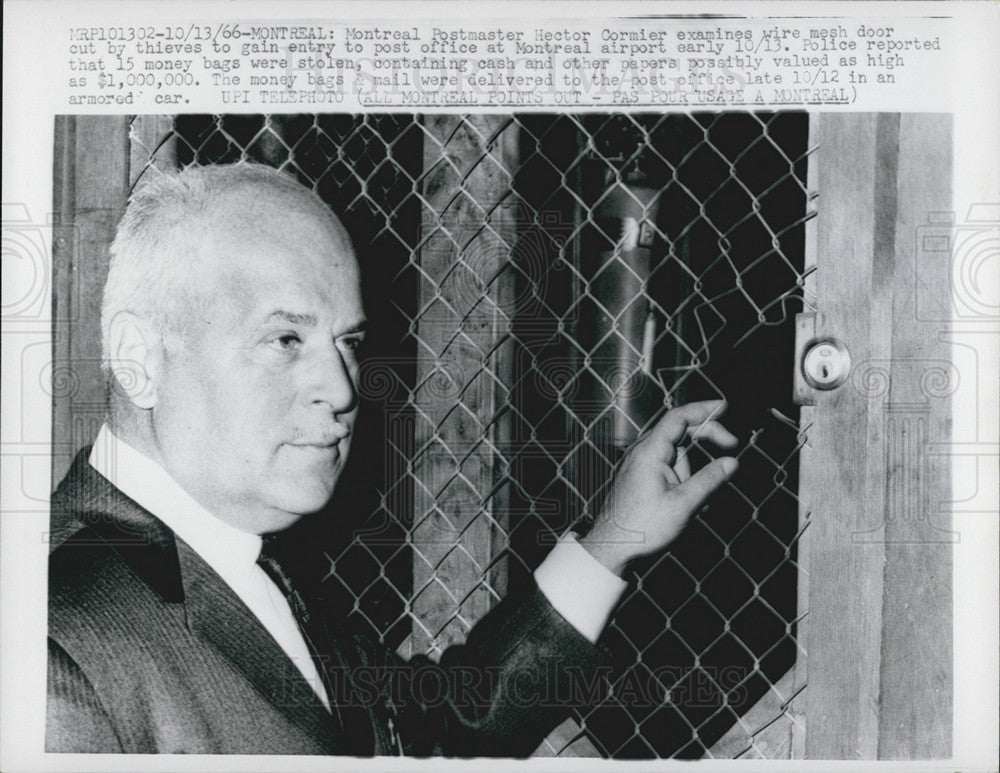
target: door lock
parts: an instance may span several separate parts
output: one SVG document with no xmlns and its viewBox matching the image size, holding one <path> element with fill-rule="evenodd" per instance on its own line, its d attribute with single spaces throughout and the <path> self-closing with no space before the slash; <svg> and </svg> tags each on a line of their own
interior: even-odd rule
<svg viewBox="0 0 1000 773">
<path fill-rule="evenodd" d="M 834 337 L 823 334 L 823 317 L 817 313 L 801 313 L 796 315 L 795 360 L 793 383 L 793 400 L 798 405 L 814 405 L 817 391 L 829 391 L 840 387 L 849 377 L 851 369 L 851 357 L 845 345 Z"/>
<path fill-rule="evenodd" d="M 840 386 L 846 379 L 850 371 L 850 356 L 843 344 L 833 338 L 812 342 L 807 348 L 802 360 L 802 372 L 807 383 L 813 388 L 819 390 L 830 390 Z"/>
</svg>

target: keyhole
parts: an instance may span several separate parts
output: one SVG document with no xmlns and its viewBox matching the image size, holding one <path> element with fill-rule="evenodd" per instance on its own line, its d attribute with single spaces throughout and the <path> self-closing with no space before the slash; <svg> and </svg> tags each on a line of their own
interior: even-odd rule
<svg viewBox="0 0 1000 773">
<path fill-rule="evenodd" d="M 836 388 L 842 384 L 850 368 L 849 356 L 844 348 L 835 342 L 827 341 L 821 341 L 814 344 L 807 349 L 802 365 L 802 371 L 807 381 L 812 388 L 827 390 Z"/>
</svg>

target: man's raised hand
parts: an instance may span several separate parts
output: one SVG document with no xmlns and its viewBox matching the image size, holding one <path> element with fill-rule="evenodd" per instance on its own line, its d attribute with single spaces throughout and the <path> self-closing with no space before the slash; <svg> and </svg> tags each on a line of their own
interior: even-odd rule
<svg viewBox="0 0 1000 773">
<path fill-rule="evenodd" d="M 700 442 L 706 440 L 723 449 L 733 449 L 738 439 L 716 420 L 727 407 L 723 400 L 689 403 L 668 411 L 660 421 L 631 447 L 616 469 L 611 487 L 591 531 L 579 541 L 593 556 L 612 572 L 621 575 L 629 560 L 662 550 L 679 535 L 689 519 L 712 493 L 734 473 L 738 466 L 736 459 L 728 456 L 715 459 L 692 475 L 687 452 L 680 444 L 687 437 Z"/>
</svg>

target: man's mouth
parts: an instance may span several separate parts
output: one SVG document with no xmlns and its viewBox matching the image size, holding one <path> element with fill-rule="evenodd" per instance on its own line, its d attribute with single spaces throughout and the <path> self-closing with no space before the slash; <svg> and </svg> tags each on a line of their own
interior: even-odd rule
<svg viewBox="0 0 1000 773">
<path fill-rule="evenodd" d="M 350 430 L 346 425 L 336 424 L 333 428 L 314 434 L 296 434 L 287 444 L 296 447 L 322 449 L 329 450 L 337 447 L 341 441 L 349 436 Z"/>
<path fill-rule="evenodd" d="M 339 453 L 339 439 L 332 441 L 298 442 L 287 444 L 296 449 L 307 451 L 312 451 L 320 453 Z"/>
</svg>

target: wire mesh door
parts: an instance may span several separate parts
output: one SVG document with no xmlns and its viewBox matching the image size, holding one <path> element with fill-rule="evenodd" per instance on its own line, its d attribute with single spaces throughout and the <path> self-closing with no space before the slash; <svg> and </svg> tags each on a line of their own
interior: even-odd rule
<svg viewBox="0 0 1000 773">
<path fill-rule="evenodd" d="M 325 546 L 325 580 L 375 637 L 405 653 L 436 652 L 458 639 L 502 596 L 527 589 L 533 571 L 560 533 L 587 530 L 612 469 L 631 440 L 669 405 L 721 396 L 729 402 L 727 421 L 745 443 L 739 472 L 666 553 L 633 563 L 626 574 L 631 586 L 603 637 L 616 666 L 582 683 L 572 701 L 579 731 L 599 754 L 621 758 L 704 757 L 736 722 L 752 739 L 747 710 L 768 695 L 780 715 L 802 685 L 791 676 L 802 651 L 797 639 L 799 567 L 797 544 L 806 520 L 797 496 L 798 452 L 805 440 L 791 392 L 795 313 L 808 307 L 803 226 L 814 212 L 806 183 L 808 119 L 804 113 L 678 115 L 392 115 L 188 116 L 136 118 L 131 127 L 133 185 L 152 168 L 253 159 L 281 167 L 315 189 L 343 219 L 358 249 L 371 328 L 360 380 L 362 407 L 350 464 L 329 515 L 309 525 Z M 552 742 L 558 754 L 574 737 Z"/>
</svg>

